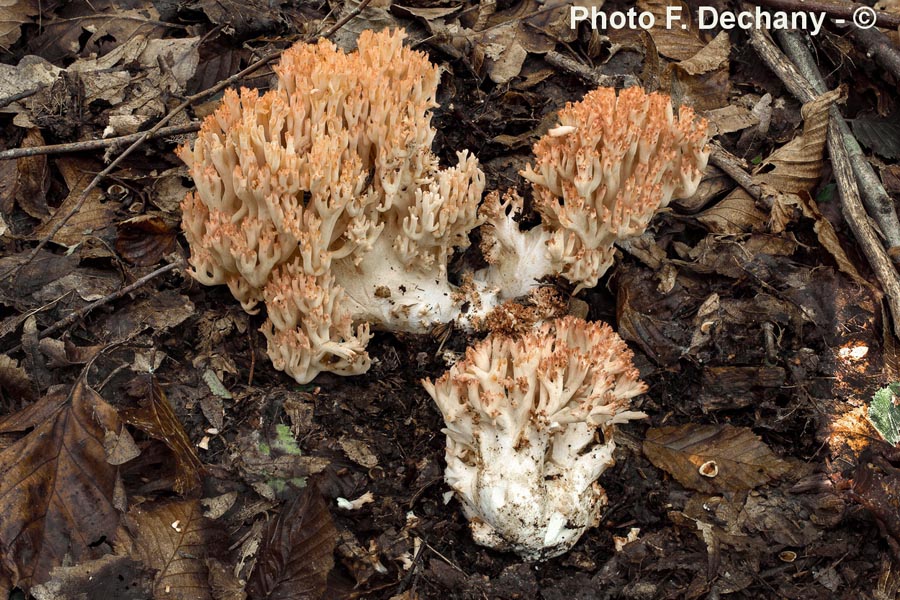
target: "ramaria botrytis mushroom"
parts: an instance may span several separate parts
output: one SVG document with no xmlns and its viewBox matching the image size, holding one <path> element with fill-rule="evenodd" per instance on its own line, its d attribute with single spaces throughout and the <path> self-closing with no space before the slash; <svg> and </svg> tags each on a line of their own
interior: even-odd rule
<svg viewBox="0 0 900 600">
<path fill-rule="evenodd" d="M 607 496 L 596 480 L 613 462 L 613 426 L 646 415 L 629 410 L 630 400 L 645 390 L 631 361 L 632 353 L 608 325 L 568 317 L 546 323 L 530 333 L 514 338 L 494 335 L 467 350 L 466 357 L 436 381 L 426 380 L 423 384 L 440 409 L 446 422 L 446 480 L 462 504 L 476 542 L 492 548 L 514 551 L 527 560 L 546 559 L 570 550 L 586 529 L 596 525 Z"/>
</svg>

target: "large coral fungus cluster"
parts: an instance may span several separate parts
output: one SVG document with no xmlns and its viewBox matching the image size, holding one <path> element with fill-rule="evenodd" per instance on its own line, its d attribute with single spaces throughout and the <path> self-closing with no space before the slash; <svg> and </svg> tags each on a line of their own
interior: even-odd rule
<svg viewBox="0 0 900 600">
<path fill-rule="evenodd" d="M 436 381 L 423 382 L 444 415 L 447 438 L 447 482 L 459 497 L 477 543 L 491 547 L 515 552 L 528 559 L 545 559 L 567 551 L 588 527 L 595 526 L 606 496 L 596 480 L 613 462 L 613 425 L 645 416 L 629 410 L 630 399 L 644 391 L 626 345 L 607 324 L 587 323 L 571 316 L 546 323 L 533 332 L 519 337 L 492 336 L 467 351 L 466 357 Z"/>
<path fill-rule="evenodd" d="M 551 130 L 534 145 L 536 163 L 520 173 L 532 183 L 535 207 L 542 220 L 541 226 L 524 234 L 494 218 L 498 226 L 489 228 L 483 245 L 489 260 L 504 264 L 492 274 L 503 274 L 503 281 L 510 279 L 512 273 L 528 272 L 534 276 L 558 274 L 576 285 L 576 290 L 593 287 L 612 264 L 615 243 L 643 233 L 655 213 L 674 199 L 688 197 L 696 192 L 709 155 L 705 120 L 695 120 L 693 109 L 682 107 L 676 117 L 669 97 L 658 93 L 647 94 L 641 88 L 633 87 L 617 93 L 613 88 L 600 88 L 587 94 L 582 101 L 569 104 L 559 112 L 559 126 Z M 522 202 L 514 193 L 502 198 L 496 192 L 486 200 L 493 213 L 521 212 Z M 524 248 L 535 249 L 524 262 L 512 259 Z"/>
<path fill-rule="evenodd" d="M 255 90 L 228 91 L 220 107 L 204 122 L 193 148 L 181 147 L 180 156 L 188 164 L 198 189 L 183 201 L 183 227 L 191 249 L 192 275 L 205 284 L 226 284 L 249 312 L 263 301 L 269 318 L 264 327 L 273 364 L 304 383 L 323 370 L 355 375 L 368 369 L 369 323 L 394 330 L 425 331 L 431 323 L 451 321 L 459 311 L 459 302 L 446 276 L 447 261 L 454 249 L 467 247 L 469 230 L 478 225 L 477 210 L 485 182 L 475 158 L 460 152 L 458 166 L 441 170 L 431 148 L 434 132 L 429 121 L 440 73 L 423 54 L 402 47 L 403 32 L 361 33 L 356 52 L 346 54 L 324 39 L 315 45 L 299 44 L 286 51 L 277 67 L 278 87 L 260 96 Z"/>
</svg>

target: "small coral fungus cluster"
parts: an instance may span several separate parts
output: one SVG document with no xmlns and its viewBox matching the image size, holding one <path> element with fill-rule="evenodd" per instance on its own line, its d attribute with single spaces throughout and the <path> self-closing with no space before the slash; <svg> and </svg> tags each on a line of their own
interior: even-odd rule
<svg viewBox="0 0 900 600">
<path fill-rule="evenodd" d="M 197 185 L 183 203 L 183 228 L 191 249 L 192 276 L 207 285 L 226 284 L 249 313 L 265 306 L 268 353 L 275 367 L 304 384 L 323 371 L 346 375 L 363 374 L 371 365 L 366 349 L 373 328 L 422 334 L 437 324 L 453 322 L 465 329 L 497 329 L 440 379 L 424 384 L 447 420 L 447 480 L 460 498 L 477 542 L 537 560 L 565 552 L 595 520 L 606 498 L 596 479 L 612 463 L 613 425 L 641 415 L 629 410 L 629 400 L 643 391 L 626 345 L 607 325 L 552 318 L 563 304 L 538 283 L 549 275 L 564 278 L 578 290 L 593 287 L 613 262 L 614 243 L 642 233 L 658 208 L 695 192 L 707 160 L 705 124 L 683 107 L 676 116 L 668 97 L 631 88 L 621 92 L 601 88 L 559 111 L 560 123 L 534 146 L 535 162 L 521 174 L 530 182 L 541 224 L 522 232 L 516 220 L 524 201 L 513 191 L 489 193 L 482 203 L 485 181 L 475 156 L 459 151 L 456 165 L 441 169 L 431 147 L 435 132 L 430 123 L 440 73 L 424 54 L 403 47 L 403 31 L 360 34 L 357 51 L 346 54 L 324 39 L 315 45 L 298 44 L 285 52 L 276 70 L 277 86 L 262 95 L 250 90 L 228 91 L 220 107 L 206 119 L 194 145 L 179 150 Z M 467 248 L 474 229 L 480 228 L 486 268 L 463 274 L 455 284 L 448 278 L 448 262 L 455 252 Z"/>
</svg>

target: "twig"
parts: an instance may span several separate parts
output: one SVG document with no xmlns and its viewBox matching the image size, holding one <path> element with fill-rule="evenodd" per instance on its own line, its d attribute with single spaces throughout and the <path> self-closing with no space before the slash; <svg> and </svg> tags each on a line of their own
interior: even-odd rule
<svg viewBox="0 0 900 600">
<path fill-rule="evenodd" d="M 59 154 L 103 149 L 132 142 L 143 137 L 143 132 L 100 139 L 41 146 L 14 148 L 0 152 L 0 160 L 14 159 L 31 156 Z M 160 129 L 147 139 L 190 133 L 199 130 L 201 123 L 194 123 L 165 127 Z"/>
<path fill-rule="evenodd" d="M 755 200 L 760 201 L 763 197 L 762 191 L 759 185 L 754 183 L 751 176 L 744 168 L 739 159 L 719 146 L 718 144 L 713 143 L 709 161 L 724 172 L 743 188 Z"/>
<path fill-rule="evenodd" d="M 579 77 L 586 82 L 595 86 L 602 87 L 614 87 L 617 83 L 626 86 L 637 84 L 637 79 L 631 75 L 610 76 L 599 73 L 575 60 L 554 50 L 549 52 L 545 55 L 545 59 L 548 64 L 573 74 Z"/>
<path fill-rule="evenodd" d="M 825 13 L 834 18 L 846 19 L 852 20 L 855 11 L 862 9 L 867 10 L 871 8 L 863 4 L 852 2 L 833 2 L 814 0 L 754 0 L 753 4 L 792 12 Z M 896 29 L 900 24 L 900 15 L 890 13 L 882 11 L 872 11 L 875 16 L 875 24 L 879 27 L 891 29 Z"/>
<path fill-rule="evenodd" d="M 892 199 L 887 193 L 852 132 L 836 106 L 829 108 L 829 144 L 833 136 L 837 137 L 846 150 L 864 203 L 869 215 L 875 220 L 886 243 L 888 254 L 895 264 L 900 264 L 900 223 Z M 777 31 L 776 34 L 786 54 L 797 67 L 802 76 L 808 81 L 815 95 L 827 92 L 827 86 L 805 42 L 809 41 L 805 34 L 792 31 Z"/>
<path fill-rule="evenodd" d="M 45 88 L 47 84 L 41 84 L 34 88 L 17 93 L 2 99 L 0 99 L 0 108 L 4 108 L 9 105 L 20 100 L 24 99 L 36 94 Z"/>
<path fill-rule="evenodd" d="M 91 303 L 77 311 L 71 313 L 61 320 L 44 330 L 39 335 L 40 338 L 44 338 L 60 330 L 70 326 L 96 308 L 102 306 L 118 299 L 134 291 L 160 275 L 175 270 L 184 266 L 184 262 L 179 260 L 159 268 L 128 285 Z"/>
<path fill-rule="evenodd" d="M 900 52 L 886 35 L 876 29 L 862 29 L 852 25 L 850 31 L 851 37 L 862 45 L 866 50 L 867 57 L 874 57 L 877 62 L 887 71 L 892 74 L 896 81 L 900 83 Z"/>
<path fill-rule="evenodd" d="M 869 223 L 867 214 L 862 204 L 848 153 L 841 138 L 836 134 L 835 127 L 829 126 L 828 147 L 842 203 L 842 212 L 879 282 L 885 295 L 893 317 L 895 335 L 900 336 L 900 277 Z M 794 67 L 767 36 L 760 31 L 750 29 L 751 44 L 771 69 L 799 99 L 805 103 L 812 99 L 815 95 L 808 81 L 804 80 Z"/>
<path fill-rule="evenodd" d="M 173 118 L 187 107 L 198 101 L 218 92 L 257 70 L 280 56 L 283 50 L 279 49 L 267 54 L 244 69 L 207 89 L 190 96 L 164 116 L 154 127 L 145 132 L 105 168 L 96 175 L 82 192 L 78 200 L 71 209 L 36 246 L 22 264 L 12 268 L 0 275 L 0 279 L 4 279 L 15 270 L 20 269 L 31 262 L 45 245 L 50 242 L 65 225 L 82 207 L 90 194 L 100 183 L 107 176 L 128 156 L 146 141 L 151 135 L 155 134 Z M 368 6 L 371 0 L 362 0 L 357 6 L 323 33 L 320 37 L 329 37 Z M 311 36 L 307 41 L 312 41 L 317 36 Z"/>
</svg>

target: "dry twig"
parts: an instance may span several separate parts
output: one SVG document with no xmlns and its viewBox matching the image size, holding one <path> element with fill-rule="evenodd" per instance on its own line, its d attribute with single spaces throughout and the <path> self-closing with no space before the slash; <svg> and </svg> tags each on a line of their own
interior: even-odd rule
<svg viewBox="0 0 900 600">
<path fill-rule="evenodd" d="M 833 137 L 837 137 L 846 150 L 864 203 L 869 215 L 875 220 L 886 243 L 889 256 L 895 264 L 900 264 L 900 223 L 892 200 L 884 188 L 879 178 L 865 156 L 863 151 L 837 107 L 833 105 L 829 110 L 829 149 Z M 810 99 L 827 91 L 826 84 L 807 45 L 809 41 L 807 34 L 791 31 L 777 31 L 776 34 L 785 52 L 805 80 L 809 82 Z"/>
<path fill-rule="evenodd" d="M 855 11 L 860 9 L 871 10 L 868 6 L 860 3 L 840 1 L 839 2 L 815 0 L 754 0 L 754 4 L 791 12 L 807 12 L 824 13 L 832 17 L 841 19 L 845 22 L 852 20 Z M 900 15 L 890 13 L 882 11 L 872 11 L 875 16 L 875 25 L 885 28 L 894 29 L 900 26 Z"/>
<path fill-rule="evenodd" d="M 828 137 L 828 145 L 842 203 L 842 212 L 877 278 L 886 297 L 893 318 L 895 335 L 900 336 L 900 277 L 868 220 L 868 216 L 861 200 L 850 157 L 839 134 L 831 113 Z M 751 29 L 750 34 L 751 44 L 768 66 L 784 83 L 793 94 L 804 103 L 813 99 L 816 95 L 811 85 L 763 32 Z"/>
<path fill-rule="evenodd" d="M 143 132 L 138 133 L 100 139 L 50 145 L 15 148 L 0 152 L 0 160 L 15 159 L 29 156 L 59 154 L 110 148 L 130 143 L 142 138 Z M 199 130 L 201 124 L 196 122 L 183 125 L 179 125 L 161 128 L 147 139 L 178 135 L 194 132 Z"/>
<path fill-rule="evenodd" d="M 851 37 L 862 45 L 866 50 L 867 56 L 872 57 L 887 71 L 892 74 L 896 81 L 900 83 L 900 51 L 885 34 L 876 29 L 863 29 L 853 26 L 850 31 Z"/>
</svg>

